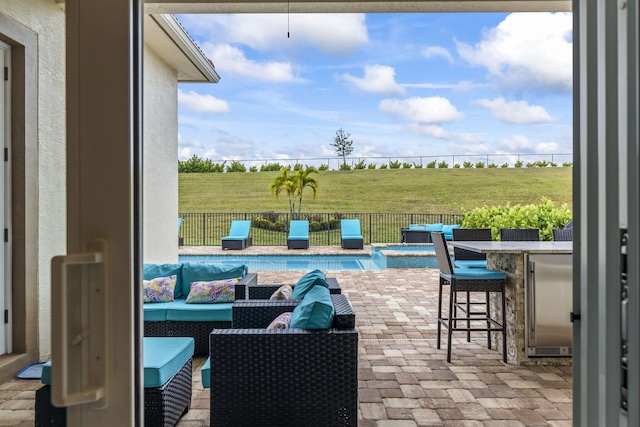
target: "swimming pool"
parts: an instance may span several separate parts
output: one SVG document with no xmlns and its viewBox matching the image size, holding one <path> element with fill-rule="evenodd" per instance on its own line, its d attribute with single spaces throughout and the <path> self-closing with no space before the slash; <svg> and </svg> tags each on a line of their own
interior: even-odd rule
<svg viewBox="0 0 640 427">
<path fill-rule="evenodd" d="M 313 255 L 309 256 L 265 255 L 237 256 L 209 256 L 181 255 L 178 262 L 195 262 L 208 263 L 217 265 L 233 263 L 243 264 L 247 265 L 250 271 L 259 270 L 280 270 L 284 271 L 297 270 L 312 270 L 316 269 L 325 270 L 381 270 L 382 268 L 374 262 L 371 256 L 365 255 Z"/>
<path fill-rule="evenodd" d="M 400 245 L 394 244 L 375 244 L 371 244 L 372 252 L 371 257 L 374 263 L 382 269 L 389 268 L 438 268 L 437 260 L 434 248 L 432 244 L 404 244 Z"/>
</svg>

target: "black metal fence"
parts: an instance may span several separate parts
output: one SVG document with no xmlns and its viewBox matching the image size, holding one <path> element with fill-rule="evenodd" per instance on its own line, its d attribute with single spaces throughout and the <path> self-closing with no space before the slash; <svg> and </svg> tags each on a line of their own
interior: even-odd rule
<svg viewBox="0 0 640 427">
<path fill-rule="evenodd" d="M 293 218 L 289 212 L 239 212 L 237 213 L 180 213 L 179 215 L 183 220 L 179 234 L 184 246 L 216 246 L 221 244 L 221 238 L 228 235 L 232 220 L 252 220 L 251 235 L 253 245 L 270 246 L 287 246 L 288 226 L 291 219 L 308 219 L 310 223 L 309 244 L 313 246 L 325 246 L 340 245 L 340 219 L 355 218 L 360 219 L 361 229 L 365 244 L 376 243 L 401 243 L 401 228 L 406 227 L 410 224 L 437 223 L 450 224 L 461 223 L 464 214 L 401 213 L 302 213 L 300 218 Z"/>
</svg>

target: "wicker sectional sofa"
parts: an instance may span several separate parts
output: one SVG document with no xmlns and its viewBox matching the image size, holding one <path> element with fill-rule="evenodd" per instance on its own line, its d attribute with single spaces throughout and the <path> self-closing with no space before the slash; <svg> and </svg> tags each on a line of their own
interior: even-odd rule
<svg viewBox="0 0 640 427">
<path fill-rule="evenodd" d="M 271 425 L 276 426 L 357 426 L 358 388 L 358 333 L 355 327 L 355 314 L 345 295 L 332 293 L 330 297 L 336 313 L 330 329 L 266 329 L 270 322 L 281 313 L 293 311 L 301 300 L 237 300 L 233 306 L 233 329 L 214 329 L 210 335 L 210 368 L 206 370 L 211 388 L 210 400 L 211 426 Z"/>
<path fill-rule="evenodd" d="M 178 263 L 174 264 L 145 264 L 143 271 L 144 279 L 147 280 L 174 275 L 178 276 L 174 294 L 174 300 L 169 302 L 144 302 L 144 335 L 148 337 L 192 337 L 195 341 L 195 355 L 207 355 L 209 351 L 209 334 L 213 328 L 231 328 L 233 302 L 198 304 L 190 304 L 185 302 L 190 290 L 190 283 L 198 281 L 211 281 L 235 278 L 242 278 L 235 285 L 235 299 L 245 299 L 247 286 L 257 284 L 257 274 L 248 272 L 247 267 L 242 264 L 214 265 L 203 263 Z"/>
</svg>

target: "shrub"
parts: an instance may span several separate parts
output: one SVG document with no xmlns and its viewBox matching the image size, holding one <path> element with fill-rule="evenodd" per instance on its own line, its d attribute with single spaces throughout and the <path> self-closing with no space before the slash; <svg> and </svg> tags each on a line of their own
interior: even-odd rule
<svg viewBox="0 0 640 427">
<path fill-rule="evenodd" d="M 486 167 L 491 168 L 498 168 L 498 165 L 494 163 L 491 163 Z"/>
<path fill-rule="evenodd" d="M 499 240 L 499 229 L 504 228 L 540 228 L 541 240 L 552 240 L 552 229 L 562 227 L 572 219 L 572 213 L 566 203 L 557 208 L 550 199 L 543 197 L 538 205 L 510 205 L 476 208 L 470 211 L 464 211 L 464 218 L 462 222 L 462 228 L 491 228 L 493 240 Z"/>
<path fill-rule="evenodd" d="M 439 162 L 438 164 L 438 168 L 447 168 L 449 167 L 447 162 L 443 160 L 444 161 Z"/>
<path fill-rule="evenodd" d="M 459 168 L 461 167 L 459 163 L 455 163 L 453 166 L 453 168 Z"/>
<path fill-rule="evenodd" d="M 281 170 L 283 166 L 278 163 L 272 163 L 264 165 L 263 164 L 260 168 L 261 173 L 262 172 L 275 171 L 279 171 Z"/>
<path fill-rule="evenodd" d="M 293 171 L 297 171 L 305 169 L 304 168 L 304 166 L 302 164 L 298 163 L 296 163 L 293 167 Z"/>
<path fill-rule="evenodd" d="M 399 169 L 401 165 L 401 162 L 398 160 L 391 162 L 390 160 L 389 164 L 389 168 L 392 169 Z"/>
<path fill-rule="evenodd" d="M 387 164 L 381 164 L 379 167 L 379 169 L 387 169 Z"/>
<path fill-rule="evenodd" d="M 190 159 L 183 161 L 178 161 L 178 173 L 207 173 L 224 172 L 224 168 L 226 161 L 221 164 L 212 162 L 211 159 L 204 159 L 194 154 Z"/>
<path fill-rule="evenodd" d="M 355 170 L 361 170 L 366 169 L 366 165 L 364 160 L 361 160 L 361 161 L 355 164 L 354 167 Z"/>
<path fill-rule="evenodd" d="M 475 164 L 475 168 L 485 168 L 485 163 L 483 162 L 478 162 Z"/>
<path fill-rule="evenodd" d="M 503 168 L 507 168 L 509 167 L 509 163 L 507 162 L 504 163 L 499 167 Z"/>
<path fill-rule="evenodd" d="M 558 165 L 558 163 L 554 162 L 549 162 L 549 166 L 552 167 L 557 167 Z"/>
<path fill-rule="evenodd" d="M 374 163 L 370 163 L 369 165 L 368 163 L 367 169 L 376 169 L 376 164 Z"/>
<path fill-rule="evenodd" d="M 428 163 L 427 163 L 426 167 L 429 168 L 435 168 L 437 163 L 437 162 L 438 161 L 434 160 L 432 161 Z"/>
<path fill-rule="evenodd" d="M 413 165 L 412 163 L 407 162 L 403 162 L 402 164 L 402 168 L 405 169 L 411 169 Z"/>
<path fill-rule="evenodd" d="M 421 163 L 413 163 L 414 168 L 417 169 L 421 169 L 423 168 L 423 164 Z"/>
<path fill-rule="evenodd" d="M 470 161 L 466 161 L 463 163 L 463 167 L 466 168 L 473 168 L 473 164 Z"/>
<path fill-rule="evenodd" d="M 529 162 L 529 163 L 526 164 L 526 167 L 529 168 L 533 168 L 537 165 L 534 163 Z"/>
<path fill-rule="evenodd" d="M 572 162 L 563 162 L 562 165 L 564 167 L 572 167 Z"/>
<path fill-rule="evenodd" d="M 345 163 L 341 163 L 338 170 L 345 171 L 351 170 L 351 165 Z"/>
<path fill-rule="evenodd" d="M 231 162 L 231 164 L 226 167 L 226 172 L 246 172 L 247 170 L 245 166 L 241 163 L 235 160 Z"/>
<path fill-rule="evenodd" d="M 329 169 L 329 168 L 328 164 L 321 164 L 318 169 L 320 171 L 325 171 Z"/>
<path fill-rule="evenodd" d="M 251 166 L 249 170 L 251 172 L 257 172 L 258 170 L 257 166 Z"/>
<path fill-rule="evenodd" d="M 518 160 L 514 165 L 515 168 L 522 168 L 523 164 L 524 163 L 520 160 Z"/>
</svg>

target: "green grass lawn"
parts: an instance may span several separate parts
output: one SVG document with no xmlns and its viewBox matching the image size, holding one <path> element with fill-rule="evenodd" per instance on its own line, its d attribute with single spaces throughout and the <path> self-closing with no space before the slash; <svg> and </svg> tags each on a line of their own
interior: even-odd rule
<svg viewBox="0 0 640 427">
<path fill-rule="evenodd" d="M 321 172 L 314 176 L 319 182 L 317 198 L 313 199 L 309 189 L 303 201 L 302 212 L 401 212 L 458 213 L 478 207 L 511 204 L 539 204 L 541 196 L 549 198 L 558 206 L 566 202 L 571 209 L 572 197 L 572 168 L 564 167 L 543 168 L 447 169 L 411 169 L 332 171 Z M 279 172 L 179 174 L 179 212 L 263 212 L 268 211 L 287 212 L 289 208 L 286 193 L 276 200 L 269 191 L 269 186 Z"/>
</svg>

